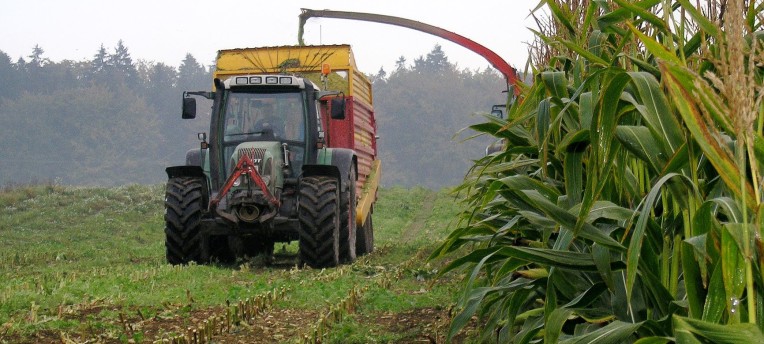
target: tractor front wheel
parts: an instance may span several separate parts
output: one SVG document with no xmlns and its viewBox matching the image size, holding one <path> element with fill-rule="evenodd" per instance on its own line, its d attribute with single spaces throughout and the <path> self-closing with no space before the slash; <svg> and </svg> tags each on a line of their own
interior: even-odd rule
<svg viewBox="0 0 764 344">
<path fill-rule="evenodd" d="M 338 180 L 332 177 L 320 176 L 304 177 L 300 182 L 299 199 L 299 209 L 298 213 L 300 222 L 299 239 L 299 255 L 301 263 L 314 268 L 322 268 L 338 266 L 339 260 L 340 201 Z"/>
<path fill-rule="evenodd" d="M 197 178 L 189 177 L 176 177 L 169 180 L 166 187 L 165 208 L 166 259 L 171 264 L 185 264 L 192 262 L 203 263 L 203 240 L 199 230 L 203 206 L 203 182 Z"/>
</svg>

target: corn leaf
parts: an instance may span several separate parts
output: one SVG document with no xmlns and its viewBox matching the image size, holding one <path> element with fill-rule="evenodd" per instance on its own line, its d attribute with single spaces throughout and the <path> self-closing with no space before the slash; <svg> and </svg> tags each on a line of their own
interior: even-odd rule
<svg viewBox="0 0 764 344">
<path fill-rule="evenodd" d="M 496 255 L 507 257 L 511 257 L 523 260 L 544 266 L 549 266 L 567 269 L 572 269 L 584 271 L 595 271 L 597 268 L 591 255 L 592 254 L 570 251 L 527 247 L 511 246 L 500 248 Z M 624 267 L 621 261 L 613 261 L 611 264 L 611 269 L 621 269 Z"/>
<path fill-rule="evenodd" d="M 707 292 L 707 296 L 705 302 L 701 319 L 708 322 L 715 323 L 719 323 L 727 306 L 726 295 L 724 288 L 723 273 L 721 264 L 716 264 L 711 275 Z"/>
<path fill-rule="evenodd" d="M 467 301 L 462 311 L 455 316 L 451 324 L 449 331 L 449 339 L 453 338 L 469 321 L 478 309 L 478 307 L 487 294 L 494 293 L 506 289 L 503 287 L 484 287 L 472 289 L 468 296 Z"/>
<path fill-rule="evenodd" d="M 568 33 L 572 36 L 576 36 L 576 30 L 568 18 L 563 11 L 563 9 L 559 7 L 558 3 L 556 1 L 546 0 L 545 2 L 548 8 L 562 25 L 567 29 Z"/>
<path fill-rule="evenodd" d="M 585 335 L 579 336 L 561 341 L 562 344 L 577 344 L 592 343 L 607 344 L 612 343 L 614 344 L 628 342 L 628 340 L 640 327 L 642 323 L 629 323 L 618 321 L 614 321 L 606 326 Z"/>
<path fill-rule="evenodd" d="M 666 164 L 666 160 L 664 155 L 656 152 L 661 152 L 662 150 L 659 143 L 655 140 L 651 134 L 650 129 L 644 126 L 631 126 L 619 125 L 616 129 L 616 136 L 620 143 L 628 150 L 642 160 L 645 161 L 654 172 L 660 172 Z"/>
<path fill-rule="evenodd" d="M 618 24 L 630 19 L 634 16 L 630 8 L 621 7 L 604 15 L 599 17 L 598 20 L 599 25 L 602 30 L 613 28 Z M 642 9 L 648 9 L 656 5 L 661 3 L 662 0 L 645 0 L 634 3 L 633 6 Z"/>
<path fill-rule="evenodd" d="M 572 310 L 565 308 L 555 308 L 551 313 L 549 317 L 546 321 L 544 336 L 544 341 L 547 343 L 554 343 L 558 342 L 563 326 L 573 312 Z"/>
<path fill-rule="evenodd" d="M 639 4 L 634 4 L 631 2 L 620 0 L 614 0 L 620 7 L 629 11 L 632 16 L 636 16 L 648 22 L 664 33 L 669 31 L 667 24 L 660 18 L 651 12 L 646 5 L 654 5 L 654 1 L 648 2 L 644 1 Z"/>
<path fill-rule="evenodd" d="M 694 318 L 701 318 L 703 309 L 705 294 L 703 279 L 698 261 L 696 261 L 694 251 L 692 246 L 686 242 L 681 245 L 681 259 L 682 269 L 684 276 L 684 284 L 686 292 L 689 311 L 689 315 Z M 705 266 L 705 261 L 700 261 L 700 265 Z"/>
<path fill-rule="evenodd" d="M 593 303 L 603 294 L 607 289 L 605 283 L 596 283 L 588 289 L 573 299 L 568 303 L 561 307 L 565 308 L 576 309 L 584 308 Z"/>
<path fill-rule="evenodd" d="M 693 182 L 678 174 L 672 173 L 664 176 L 658 180 L 648 194 L 642 206 L 642 211 L 635 226 L 628 248 L 626 266 L 627 264 L 626 288 L 627 300 L 631 301 L 637 274 L 639 268 L 640 254 L 642 250 L 642 246 L 648 222 L 651 212 L 649 211 L 654 205 L 660 193 L 662 187 L 672 178 L 677 177 L 681 180 L 686 180 L 690 185 Z"/>
<path fill-rule="evenodd" d="M 745 276 L 746 276 L 744 259 L 734 234 L 731 232 L 736 230 L 732 228 L 732 224 L 725 224 L 721 233 L 721 257 L 722 273 L 726 298 L 730 312 L 730 316 L 739 320 L 740 315 L 739 304 L 745 289 Z"/>
<path fill-rule="evenodd" d="M 681 6 L 693 19 L 700 27 L 700 28 L 711 36 L 715 37 L 719 37 L 720 32 L 719 27 L 698 10 L 695 6 L 691 4 L 689 0 L 676 0 Z"/>
<path fill-rule="evenodd" d="M 664 344 L 674 342 L 674 338 L 664 337 L 660 337 L 654 336 L 656 337 L 643 337 L 633 343 L 636 344 Z"/>
<path fill-rule="evenodd" d="M 707 341 L 719 344 L 758 343 L 764 343 L 764 336 L 759 328 L 754 324 L 742 324 L 722 325 L 694 319 L 674 315 L 672 319 L 676 331 L 680 333 L 688 334 L 696 340 L 703 339 Z"/>
<path fill-rule="evenodd" d="M 639 111 L 647 126 L 653 134 L 654 138 L 664 146 L 663 153 L 669 156 L 674 155 L 681 145 L 686 141 L 682 132 L 682 128 L 673 113 L 659 83 L 653 75 L 643 72 L 630 72 L 629 75 L 635 88 L 635 94 L 639 97 L 640 103 L 634 103 L 635 107 Z"/>
<path fill-rule="evenodd" d="M 615 289 L 615 284 L 611 267 L 612 258 L 609 250 L 601 245 L 594 244 L 592 248 L 592 255 L 598 271 L 600 273 L 600 277 L 604 280 L 609 290 L 614 291 Z"/>
<path fill-rule="evenodd" d="M 596 199 L 600 195 L 608 180 L 614 163 L 616 150 L 613 144 L 616 128 L 620 113 L 620 101 L 621 95 L 628 82 L 628 74 L 616 70 L 611 75 L 600 97 L 592 119 L 590 131 L 592 136 L 592 143 L 593 147 L 590 157 L 590 162 L 587 166 L 588 185 L 585 191 L 582 203 L 575 226 L 573 230 L 576 234 L 586 227 L 586 217 Z"/>
<path fill-rule="evenodd" d="M 588 50 L 574 42 L 560 38 L 557 38 L 556 41 L 560 43 L 564 46 L 573 51 L 579 54 L 579 55 L 593 64 L 605 67 L 611 64 L 609 62 L 594 54 Z"/>
<path fill-rule="evenodd" d="M 540 211 L 566 228 L 572 228 L 576 225 L 577 219 L 575 215 L 554 204 L 535 190 L 523 190 L 522 193 L 526 196 L 526 200 L 534 206 Z M 615 250 L 620 251 L 624 249 L 622 245 L 599 229 L 589 223 L 584 221 L 578 234 L 576 235 Z"/>
<path fill-rule="evenodd" d="M 621 222 L 624 222 L 632 218 L 635 214 L 633 210 L 619 206 L 612 202 L 608 201 L 596 201 L 590 210 L 586 218 L 587 222 L 593 223 L 597 220 L 604 218 Z M 579 203 L 568 211 L 574 214 L 578 213 L 581 205 Z"/>
<path fill-rule="evenodd" d="M 669 51 L 666 47 L 640 31 L 634 25 L 629 23 L 628 26 L 631 31 L 643 42 L 648 51 L 656 57 L 662 60 L 670 62 L 679 64 L 680 62 L 679 58 L 673 52 Z"/>
<path fill-rule="evenodd" d="M 666 83 L 674 104 L 682 117 L 686 126 L 701 149 L 710 162 L 715 168 L 721 178 L 730 190 L 738 196 L 746 198 L 748 204 L 755 204 L 752 185 L 746 182 L 745 193 L 741 195 L 739 170 L 730 151 L 719 142 L 720 132 L 713 126 L 708 124 L 701 111 L 696 105 L 699 93 L 707 92 L 707 89 L 698 89 L 694 85 L 692 73 L 683 68 L 661 62 L 660 66 Z M 722 113 L 714 116 L 724 116 Z M 712 111 L 714 109 L 706 109 Z"/>
</svg>

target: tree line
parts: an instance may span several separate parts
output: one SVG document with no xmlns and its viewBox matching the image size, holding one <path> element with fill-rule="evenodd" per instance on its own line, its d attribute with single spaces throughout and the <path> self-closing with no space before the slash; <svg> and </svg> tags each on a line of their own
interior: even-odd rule
<svg viewBox="0 0 764 344">
<path fill-rule="evenodd" d="M 375 106 L 379 132 L 378 148 L 383 167 L 383 185 L 422 186 L 435 189 L 459 184 L 475 159 L 479 159 L 484 154 L 485 146 L 491 142 L 488 138 L 469 140 L 464 140 L 476 132 L 471 131 L 459 132 L 464 128 L 484 120 L 483 114 L 489 112 L 492 105 L 506 103 L 506 83 L 495 70 L 489 69 L 474 71 L 458 68 L 457 64 L 451 63 L 441 47 L 437 44 L 427 55 L 416 58 L 410 66 L 402 56 L 396 63 L 396 69 L 389 74 L 382 70 L 372 77 L 373 82 Z"/>
<path fill-rule="evenodd" d="M 207 130 L 197 123 L 179 121 L 177 116 L 182 89 L 208 89 L 211 78 L 210 70 L 188 53 L 178 68 L 160 62 L 134 61 L 124 43 L 120 41 L 110 52 L 102 44 L 91 60 L 81 61 L 64 60 L 56 63 L 45 57 L 43 48 L 36 46 L 28 57 L 13 62 L 6 53 L 0 51 L 0 134 L 8 145 L 1 154 L 0 183 L 24 183 L 44 181 L 55 181 L 68 184 L 101 185 L 115 185 L 129 183 L 154 183 L 162 180 L 164 166 L 183 162 L 185 149 L 193 144 L 193 130 Z"/>
<path fill-rule="evenodd" d="M 124 42 L 120 41 L 112 49 L 101 45 L 89 60 L 79 61 L 65 60 L 56 62 L 46 58 L 43 47 L 35 46 L 29 55 L 14 60 L 0 49 L 0 135 L 7 146 L 0 155 L 0 184 L 54 182 L 79 185 L 116 185 L 130 183 L 158 183 L 164 181 L 164 167 L 183 164 L 186 150 L 197 146 L 196 133 L 209 131 L 209 124 L 204 118 L 188 121 L 180 120 L 180 100 L 183 90 L 209 90 L 213 66 L 202 64 L 189 53 L 177 67 L 160 62 L 134 60 Z M 494 70 L 470 71 L 450 62 L 440 46 L 436 46 L 425 56 L 421 56 L 409 64 L 402 56 L 397 62 L 396 69 L 389 74 L 381 69 L 372 76 L 379 135 L 379 154 L 385 165 L 383 185 L 420 185 L 435 188 L 459 183 L 473 160 L 481 155 L 486 143 L 478 141 L 459 144 L 458 130 L 482 119 L 472 113 L 488 110 L 493 103 L 503 103 L 502 78 Z"/>
</svg>

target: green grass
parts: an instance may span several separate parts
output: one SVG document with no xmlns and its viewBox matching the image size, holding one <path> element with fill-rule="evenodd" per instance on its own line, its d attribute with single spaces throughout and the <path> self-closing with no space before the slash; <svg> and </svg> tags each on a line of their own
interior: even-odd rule
<svg viewBox="0 0 764 344">
<path fill-rule="evenodd" d="M 372 320 L 384 314 L 405 312 L 423 308 L 446 308 L 455 302 L 455 283 L 450 278 L 435 282 L 432 278 L 440 263 L 424 261 L 437 241 L 447 235 L 449 223 L 457 211 L 451 197 L 445 192 L 436 193 L 425 189 L 383 189 L 374 210 L 375 240 L 376 251 L 353 264 L 325 270 L 298 269 L 284 266 L 266 267 L 255 260 L 232 266 L 171 266 L 165 263 L 163 224 L 163 186 L 127 186 L 115 188 L 81 188 L 50 185 L 10 188 L 0 192 L 0 264 L 0 325 L 0 341 L 28 341 L 41 333 L 61 333 L 79 339 L 98 337 L 120 340 L 135 338 L 152 341 L 141 332 L 125 333 L 120 317 L 136 321 L 139 317 L 159 319 L 178 317 L 192 320 L 194 312 L 220 307 L 282 287 L 290 289 L 286 297 L 273 305 L 277 309 L 298 309 L 321 312 L 342 300 L 354 286 L 368 286 L 356 313 L 333 326 L 329 341 L 341 342 L 332 338 L 357 337 L 359 342 L 387 342 L 402 338 Z M 388 289 L 380 285 L 384 279 L 396 274 L 400 276 Z M 296 245 L 287 245 L 287 251 L 296 252 Z"/>
</svg>

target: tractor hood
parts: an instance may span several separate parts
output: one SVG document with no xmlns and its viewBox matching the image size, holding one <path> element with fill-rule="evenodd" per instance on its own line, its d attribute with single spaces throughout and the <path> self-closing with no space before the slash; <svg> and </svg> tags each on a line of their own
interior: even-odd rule
<svg viewBox="0 0 764 344">
<path fill-rule="evenodd" d="M 240 144 L 235 148 L 228 164 L 229 168 L 228 175 L 232 173 L 231 169 L 236 165 L 243 155 L 247 155 L 255 165 L 257 170 L 271 193 L 275 193 L 276 189 L 282 188 L 283 184 L 283 177 L 282 168 L 284 165 L 281 143 L 276 141 L 263 141 L 259 142 L 245 142 Z M 241 178 L 242 180 L 235 183 L 233 189 L 238 189 L 247 188 L 250 181 L 246 178 Z"/>
</svg>

